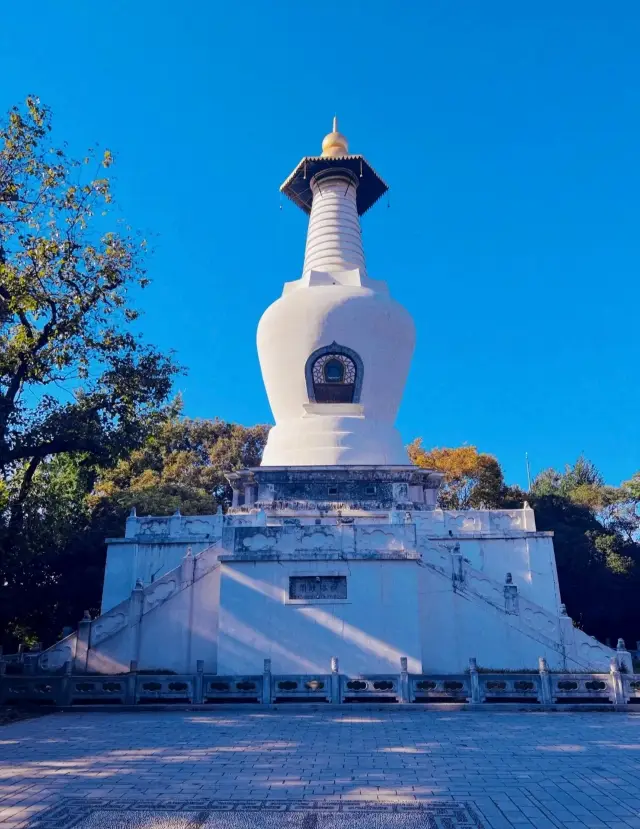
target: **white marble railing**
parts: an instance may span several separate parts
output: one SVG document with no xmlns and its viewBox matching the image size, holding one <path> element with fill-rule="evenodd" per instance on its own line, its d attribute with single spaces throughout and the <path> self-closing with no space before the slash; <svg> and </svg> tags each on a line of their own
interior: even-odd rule
<svg viewBox="0 0 640 829">
<path fill-rule="evenodd" d="M 126 521 L 125 539 L 164 539 L 168 537 L 211 539 L 220 537 L 224 520 L 224 516 L 221 509 L 215 515 L 182 516 L 179 512 L 171 516 L 152 516 L 138 517 L 133 511 Z"/>
<path fill-rule="evenodd" d="M 374 517 L 371 523 L 380 523 L 381 519 L 392 525 L 405 524 L 414 524 L 420 533 L 436 536 L 495 535 L 505 535 L 536 532 L 535 517 L 531 508 L 508 510 L 481 510 L 447 511 L 438 509 L 430 510 L 386 510 L 343 504 L 341 510 L 336 510 L 336 521 L 342 512 L 358 525 L 369 523 L 368 512 Z M 288 516 L 284 507 L 278 516 L 271 515 L 268 509 L 255 507 L 238 508 L 224 516 L 221 511 L 213 515 L 183 516 L 177 513 L 172 516 L 151 516 L 139 517 L 133 514 L 127 519 L 125 538 L 137 540 L 175 538 L 220 538 L 224 526 L 281 526 L 288 519 L 317 508 L 316 502 L 291 502 Z M 311 516 L 308 522 L 301 518 L 301 524 L 314 521 Z"/>
<path fill-rule="evenodd" d="M 528 507 L 522 509 L 504 510 L 470 510 L 458 511 L 437 509 L 429 511 L 412 513 L 412 518 L 420 532 L 435 536 L 462 536 L 468 534 L 504 534 L 530 532 L 536 532 L 535 517 L 533 510 Z"/>
<path fill-rule="evenodd" d="M 454 703 L 477 706 L 499 702 L 543 707 L 592 705 L 622 707 L 640 701 L 640 675 L 622 672 L 614 658 L 607 673 L 550 672 L 544 659 L 540 659 L 539 671 L 507 672 L 487 672 L 477 667 L 475 659 L 470 659 L 468 671 L 458 674 L 408 674 L 406 659 L 400 659 L 400 673 L 349 676 L 339 672 L 338 660 L 333 658 L 328 673 L 304 675 L 272 675 L 270 659 L 266 659 L 263 674 L 247 676 L 224 676 L 204 673 L 201 661 L 195 674 L 148 673 L 138 674 L 133 664 L 130 672 L 108 675 L 73 675 L 68 662 L 64 671 L 53 674 L 27 675 L 5 675 L 6 663 L 0 662 L 0 705 L 46 703 L 62 706 L 113 703 L 132 705 L 182 703 L 186 705 L 240 701 L 269 704 L 283 700 L 332 703 L 363 702 L 381 700 L 399 703 Z"/>
</svg>

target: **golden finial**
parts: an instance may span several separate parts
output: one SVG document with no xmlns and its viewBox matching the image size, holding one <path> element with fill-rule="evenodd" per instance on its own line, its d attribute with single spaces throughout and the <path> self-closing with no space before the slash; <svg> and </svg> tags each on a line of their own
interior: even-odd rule
<svg viewBox="0 0 640 829">
<path fill-rule="evenodd" d="M 325 157 L 339 157 L 348 155 L 348 146 L 347 139 L 338 130 L 338 123 L 337 116 L 333 117 L 333 131 L 324 137 L 322 144 L 322 155 Z"/>
</svg>

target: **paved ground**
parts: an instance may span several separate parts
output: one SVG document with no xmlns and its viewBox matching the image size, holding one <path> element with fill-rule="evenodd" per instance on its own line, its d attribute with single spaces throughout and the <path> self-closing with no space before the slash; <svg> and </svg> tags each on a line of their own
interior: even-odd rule
<svg viewBox="0 0 640 829">
<path fill-rule="evenodd" d="M 344 829 L 351 826 L 360 829 L 483 827 L 489 829 L 524 826 L 626 829 L 640 826 L 640 714 L 592 713 L 442 712 L 368 707 L 315 710 L 216 709 L 212 711 L 54 714 L 0 728 L 0 826 L 93 829 L 131 827 L 178 829 L 184 827 Z"/>
</svg>

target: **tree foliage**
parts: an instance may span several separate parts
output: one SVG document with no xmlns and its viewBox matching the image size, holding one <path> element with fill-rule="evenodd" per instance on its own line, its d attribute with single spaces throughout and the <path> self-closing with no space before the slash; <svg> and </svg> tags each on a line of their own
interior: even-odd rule
<svg viewBox="0 0 640 829">
<path fill-rule="evenodd" d="M 640 636 L 640 620 L 636 608 L 636 597 L 640 588 L 640 545 L 638 541 L 639 520 L 637 491 L 631 481 L 616 487 L 607 486 L 597 468 L 583 456 L 571 466 L 566 466 L 562 473 L 551 469 L 542 471 L 533 481 L 530 499 L 535 510 L 538 530 L 553 530 L 557 567 L 563 601 L 574 620 L 589 633 L 601 639 L 609 638 L 613 642 L 621 636 L 633 644 Z"/>
<path fill-rule="evenodd" d="M 443 484 L 438 494 L 439 506 L 444 509 L 462 510 L 473 508 L 493 509 L 503 506 L 506 501 L 513 498 L 514 494 L 505 486 L 502 469 L 494 456 L 484 453 L 479 453 L 476 447 L 465 445 L 454 448 L 436 448 L 429 450 L 423 449 L 421 437 L 409 444 L 408 450 L 411 461 L 418 466 L 439 471 L 445 474 Z"/>
<path fill-rule="evenodd" d="M 259 465 L 270 427 L 263 425 L 247 427 L 218 420 L 191 420 L 174 416 L 163 422 L 141 448 L 133 452 L 114 467 L 104 471 L 97 481 L 91 496 L 92 502 L 97 505 L 103 500 L 129 509 L 134 505 L 141 514 L 168 515 L 178 509 L 184 514 L 209 514 L 215 512 L 218 506 L 229 507 L 231 500 L 231 490 L 224 476 L 225 472 Z"/>
<path fill-rule="evenodd" d="M 51 114 L 36 98 L 28 98 L 24 106 L 12 108 L 0 126 L 0 623 L 7 629 L 42 630 L 35 617 L 62 615 L 69 584 L 100 580 L 100 558 L 82 557 L 93 527 L 84 496 L 91 488 L 99 467 L 107 468 L 137 448 L 167 416 L 166 403 L 178 368 L 172 357 L 162 354 L 135 332 L 136 311 L 131 295 L 146 285 L 144 241 L 112 214 L 114 203 L 107 171 L 114 161 L 110 152 L 89 151 L 83 161 L 70 157 L 64 147 L 52 148 Z"/>
<path fill-rule="evenodd" d="M 0 605 L 0 625 L 5 632 L 4 646 L 11 648 L 19 641 L 38 640 L 49 644 L 60 635 L 65 625 L 75 625 L 86 608 L 95 614 L 99 611 L 106 551 L 105 538 L 122 536 L 127 515 L 134 506 L 140 514 L 171 515 L 178 509 L 184 514 L 210 514 L 229 503 L 231 494 L 223 472 L 259 464 L 268 431 L 268 426 L 245 427 L 219 420 L 190 420 L 179 417 L 178 407 L 174 407 L 170 417 L 157 424 L 142 446 L 110 468 L 88 465 L 80 455 L 59 455 L 47 459 L 38 467 L 24 513 L 23 532 L 19 537 L 17 555 L 4 564 L 5 584 Z"/>
<path fill-rule="evenodd" d="M 172 358 L 157 351 L 131 329 L 138 315 L 131 302 L 131 291 L 147 284 L 143 263 L 145 243 L 111 214 L 113 199 L 106 171 L 114 161 L 108 150 L 99 157 L 92 150 L 82 162 L 69 157 L 64 148 L 50 148 L 51 115 L 35 98 L 28 98 L 25 107 L 14 107 L 0 126 L 0 468 L 4 481 L 5 519 L 12 528 L 19 528 L 36 471 L 46 458 L 73 452 L 109 464 L 138 445 L 161 414 L 177 368 Z"/>
</svg>

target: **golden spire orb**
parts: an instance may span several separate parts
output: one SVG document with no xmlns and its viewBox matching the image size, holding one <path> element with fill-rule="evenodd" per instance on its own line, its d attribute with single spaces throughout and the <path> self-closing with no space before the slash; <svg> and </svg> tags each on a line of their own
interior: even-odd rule
<svg viewBox="0 0 640 829">
<path fill-rule="evenodd" d="M 347 139 L 338 131 L 337 116 L 334 116 L 333 123 L 333 131 L 325 136 L 322 143 L 322 156 L 327 157 L 339 157 L 349 155 Z"/>
</svg>

